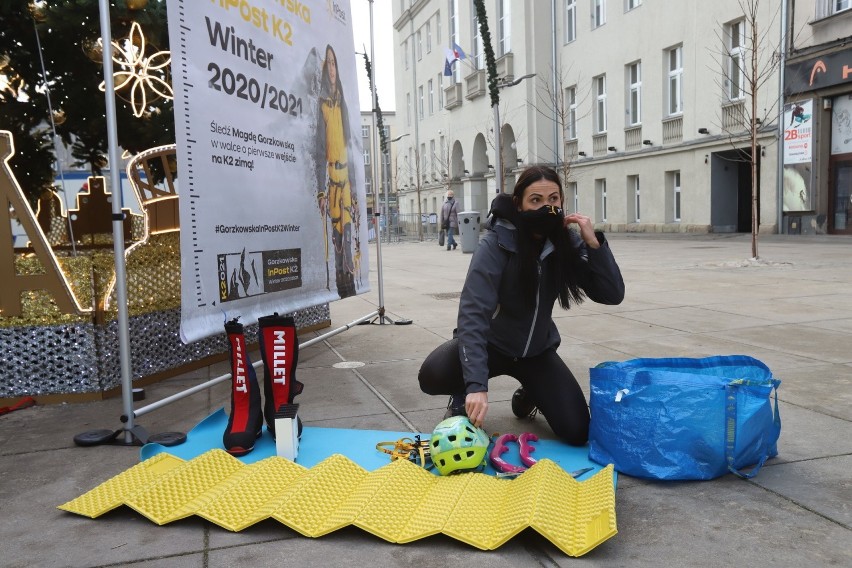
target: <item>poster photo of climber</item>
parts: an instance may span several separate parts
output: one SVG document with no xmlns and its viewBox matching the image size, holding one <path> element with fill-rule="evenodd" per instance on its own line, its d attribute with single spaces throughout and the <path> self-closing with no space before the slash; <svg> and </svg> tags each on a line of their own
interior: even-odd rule
<svg viewBox="0 0 852 568">
<path fill-rule="evenodd" d="M 181 338 L 187 343 L 221 332 L 222 321 L 237 318 L 245 325 L 273 312 L 289 313 L 369 291 L 368 228 L 356 65 L 349 1 L 262 2 L 258 0 L 198 2 L 177 0 L 168 3 L 170 38 L 173 64 L 177 150 L 180 183 L 181 255 Z"/>
</svg>

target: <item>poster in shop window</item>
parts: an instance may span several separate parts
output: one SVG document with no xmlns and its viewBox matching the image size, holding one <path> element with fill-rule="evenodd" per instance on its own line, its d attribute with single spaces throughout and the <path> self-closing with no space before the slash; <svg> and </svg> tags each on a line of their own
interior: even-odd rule
<svg viewBox="0 0 852 568">
<path fill-rule="evenodd" d="M 852 154 L 852 95 L 843 95 L 834 98 L 832 106 L 832 127 L 831 150 L 831 155 L 848 154 Z"/>
<path fill-rule="evenodd" d="M 239 316 L 242 323 L 253 323 L 259 316 L 295 311 L 364 292 L 369 290 L 366 203 L 355 54 L 349 1 L 271 0 L 170 0 L 168 4 L 178 163 L 181 180 L 180 206 L 182 275 L 181 338 L 187 343 L 222 331 L 223 321 Z"/>
<path fill-rule="evenodd" d="M 783 211 L 788 212 L 807 211 L 811 209 L 812 165 L 813 160 L 812 147 L 812 131 L 813 101 L 809 99 L 788 103 L 784 109 L 784 143 L 783 150 L 784 162 L 783 185 Z"/>
</svg>

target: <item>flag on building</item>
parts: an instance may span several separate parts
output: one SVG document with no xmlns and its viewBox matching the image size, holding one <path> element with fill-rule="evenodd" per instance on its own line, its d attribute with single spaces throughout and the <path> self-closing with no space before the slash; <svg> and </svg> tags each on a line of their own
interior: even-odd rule
<svg viewBox="0 0 852 568">
<path fill-rule="evenodd" d="M 452 49 L 445 49 L 446 54 L 445 59 L 444 76 L 452 76 L 453 72 L 452 67 L 456 61 L 465 59 L 466 55 L 462 49 L 457 43 L 453 42 L 453 45 Z"/>
</svg>

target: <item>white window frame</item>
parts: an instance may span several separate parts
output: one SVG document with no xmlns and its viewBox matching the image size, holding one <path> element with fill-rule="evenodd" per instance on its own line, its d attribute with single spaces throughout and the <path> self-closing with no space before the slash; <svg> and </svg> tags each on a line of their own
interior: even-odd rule
<svg viewBox="0 0 852 568">
<path fill-rule="evenodd" d="M 411 121 L 411 94 L 406 92 L 406 122 L 407 126 L 411 126 L 412 122 Z"/>
<path fill-rule="evenodd" d="M 442 85 L 442 81 L 443 75 L 439 73 L 438 78 L 438 109 L 443 111 L 444 105 L 444 91 Z"/>
<path fill-rule="evenodd" d="M 449 0 L 450 4 L 449 8 L 450 12 L 449 33 L 450 46 L 458 43 L 459 37 L 459 8 L 458 4 L 459 0 Z M 457 83 L 461 81 L 460 69 L 462 64 L 458 63 L 452 66 L 453 75 L 452 76 L 454 82 Z"/>
<path fill-rule="evenodd" d="M 427 53 L 431 53 L 432 47 L 431 21 L 427 21 L 425 25 L 426 35 L 426 47 Z"/>
<path fill-rule="evenodd" d="M 673 179 L 673 218 L 674 222 L 681 222 L 682 208 L 681 198 L 682 194 L 681 189 L 681 172 L 678 170 L 673 172 L 672 181 Z"/>
<path fill-rule="evenodd" d="M 572 196 L 572 209 L 569 213 L 577 212 L 579 209 L 578 182 L 567 182 L 568 190 Z"/>
<path fill-rule="evenodd" d="M 595 99 L 594 116 L 594 121 L 595 135 L 607 132 L 607 121 L 606 104 L 607 100 L 606 87 L 606 75 L 601 75 L 593 78 Z"/>
<path fill-rule="evenodd" d="M 667 82 L 666 97 L 667 101 L 667 116 L 674 116 L 683 114 L 683 46 L 681 45 L 666 50 Z M 674 62 L 672 59 L 674 55 Z"/>
<path fill-rule="evenodd" d="M 371 162 L 371 155 L 369 146 L 365 145 L 363 149 L 363 159 L 365 167 L 366 167 L 370 166 Z"/>
<path fill-rule="evenodd" d="M 408 39 L 406 39 L 403 43 L 402 47 L 404 54 L 404 61 L 405 69 L 408 70 L 410 66 L 409 60 L 408 47 Z"/>
<path fill-rule="evenodd" d="M 572 86 L 565 89 L 565 104 L 567 105 L 566 128 L 566 135 L 569 140 L 577 140 L 577 109 L 576 86 Z"/>
<path fill-rule="evenodd" d="M 603 26 L 606 22 L 606 0 L 591 0 L 591 8 L 592 30 Z"/>
<path fill-rule="evenodd" d="M 745 71 L 744 64 L 745 50 L 744 46 L 745 36 L 745 20 L 742 19 L 731 23 L 726 26 L 725 33 L 727 45 L 726 79 L 727 95 L 729 99 L 733 101 L 745 98 Z"/>
<path fill-rule="evenodd" d="M 640 179 L 638 175 L 635 176 L 631 176 L 633 177 L 634 201 L 634 218 L 636 223 L 641 223 L 640 194 Z"/>
<path fill-rule="evenodd" d="M 471 2 L 471 9 L 472 17 L 471 21 L 472 25 L 472 30 L 471 34 L 473 38 L 473 53 L 471 58 L 476 69 L 485 69 L 484 52 L 484 44 L 481 36 L 476 13 L 475 6 Z"/>
<path fill-rule="evenodd" d="M 428 108 L 430 116 L 434 114 L 434 91 L 433 80 L 429 78 L 428 83 Z"/>
<path fill-rule="evenodd" d="M 442 23 L 440 14 L 439 10 L 436 15 L 436 39 L 437 45 L 441 46 L 442 27 Z"/>
<path fill-rule="evenodd" d="M 832 3 L 832 14 L 842 12 L 848 10 L 852 7 L 852 0 L 834 0 Z"/>
<path fill-rule="evenodd" d="M 430 159 L 431 165 L 430 172 L 434 175 L 436 168 L 437 157 L 435 151 L 436 146 L 435 144 L 435 140 L 431 138 L 430 143 Z"/>
<path fill-rule="evenodd" d="M 642 79 L 641 60 L 628 65 L 626 72 L 627 86 L 628 84 L 627 100 L 628 106 L 627 111 L 627 115 L 629 126 L 637 126 L 642 124 Z"/>
<path fill-rule="evenodd" d="M 499 56 L 503 56 L 511 52 L 511 0 L 499 0 L 498 7 L 498 30 Z"/>
<path fill-rule="evenodd" d="M 642 4 L 642 0 L 625 0 L 625 12 L 628 12 L 638 7 Z"/>
<path fill-rule="evenodd" d="M 600 222 L 607 222 L 607 197 L 606 178 L 601 178 L 596 180 L 595 179 L 596 193 L 596 198 L 600 197 Z"/>
<path fill-rule="evenodd" d="M 422 60 L 422 34 L 421 30 L 417 30 L 416 35 L 416 56 L 418 61 Z"/>
<path fill-rule="evenodd" d="M 370 126 L 368 125 L 362 125 L 362 138 L 368 139 L 370 136 Z"/>
<path fill-rule="evenodd" d="M 422 84 L 418 88 L 418 111 L 419 109 L 418 115 L 420 120 L 424 120 L 424 90 Z"/>
<path fill-rule="evenodd" d="M 565 0 L 564 23 L 565 32 L 564 33 L 564 43 L 569 43 L 575 41 L 577 37 L 577 13 L 576 0 Z"/>
</svg>

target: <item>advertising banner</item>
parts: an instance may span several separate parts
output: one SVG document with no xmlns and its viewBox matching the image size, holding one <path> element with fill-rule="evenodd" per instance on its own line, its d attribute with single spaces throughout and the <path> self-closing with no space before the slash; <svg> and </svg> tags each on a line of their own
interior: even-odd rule
<svg viewBox="0 0 852 568">
<path fill-rule="evenodd" d="M 785 105 L 783 117 L 784 125 L 783 157 L 784 161 L 783 188 L 783 212 L 807 211 L 811 209 L 811 199 L 813 148 L 812 131 L 813 101 L 809 99 L 795 102 Z"/>
<path fill-rule="evenodd" d="M 356 67 L 349 0 L 168 0 L 180 197 L 182 280 L 181 337 L 187 343 L 221 331 L 224 320 L 239 316 L 245 325 L 274 312 L 285 313 L 365 292 L 369 289 L 366 203 Z"/>
</svg>

